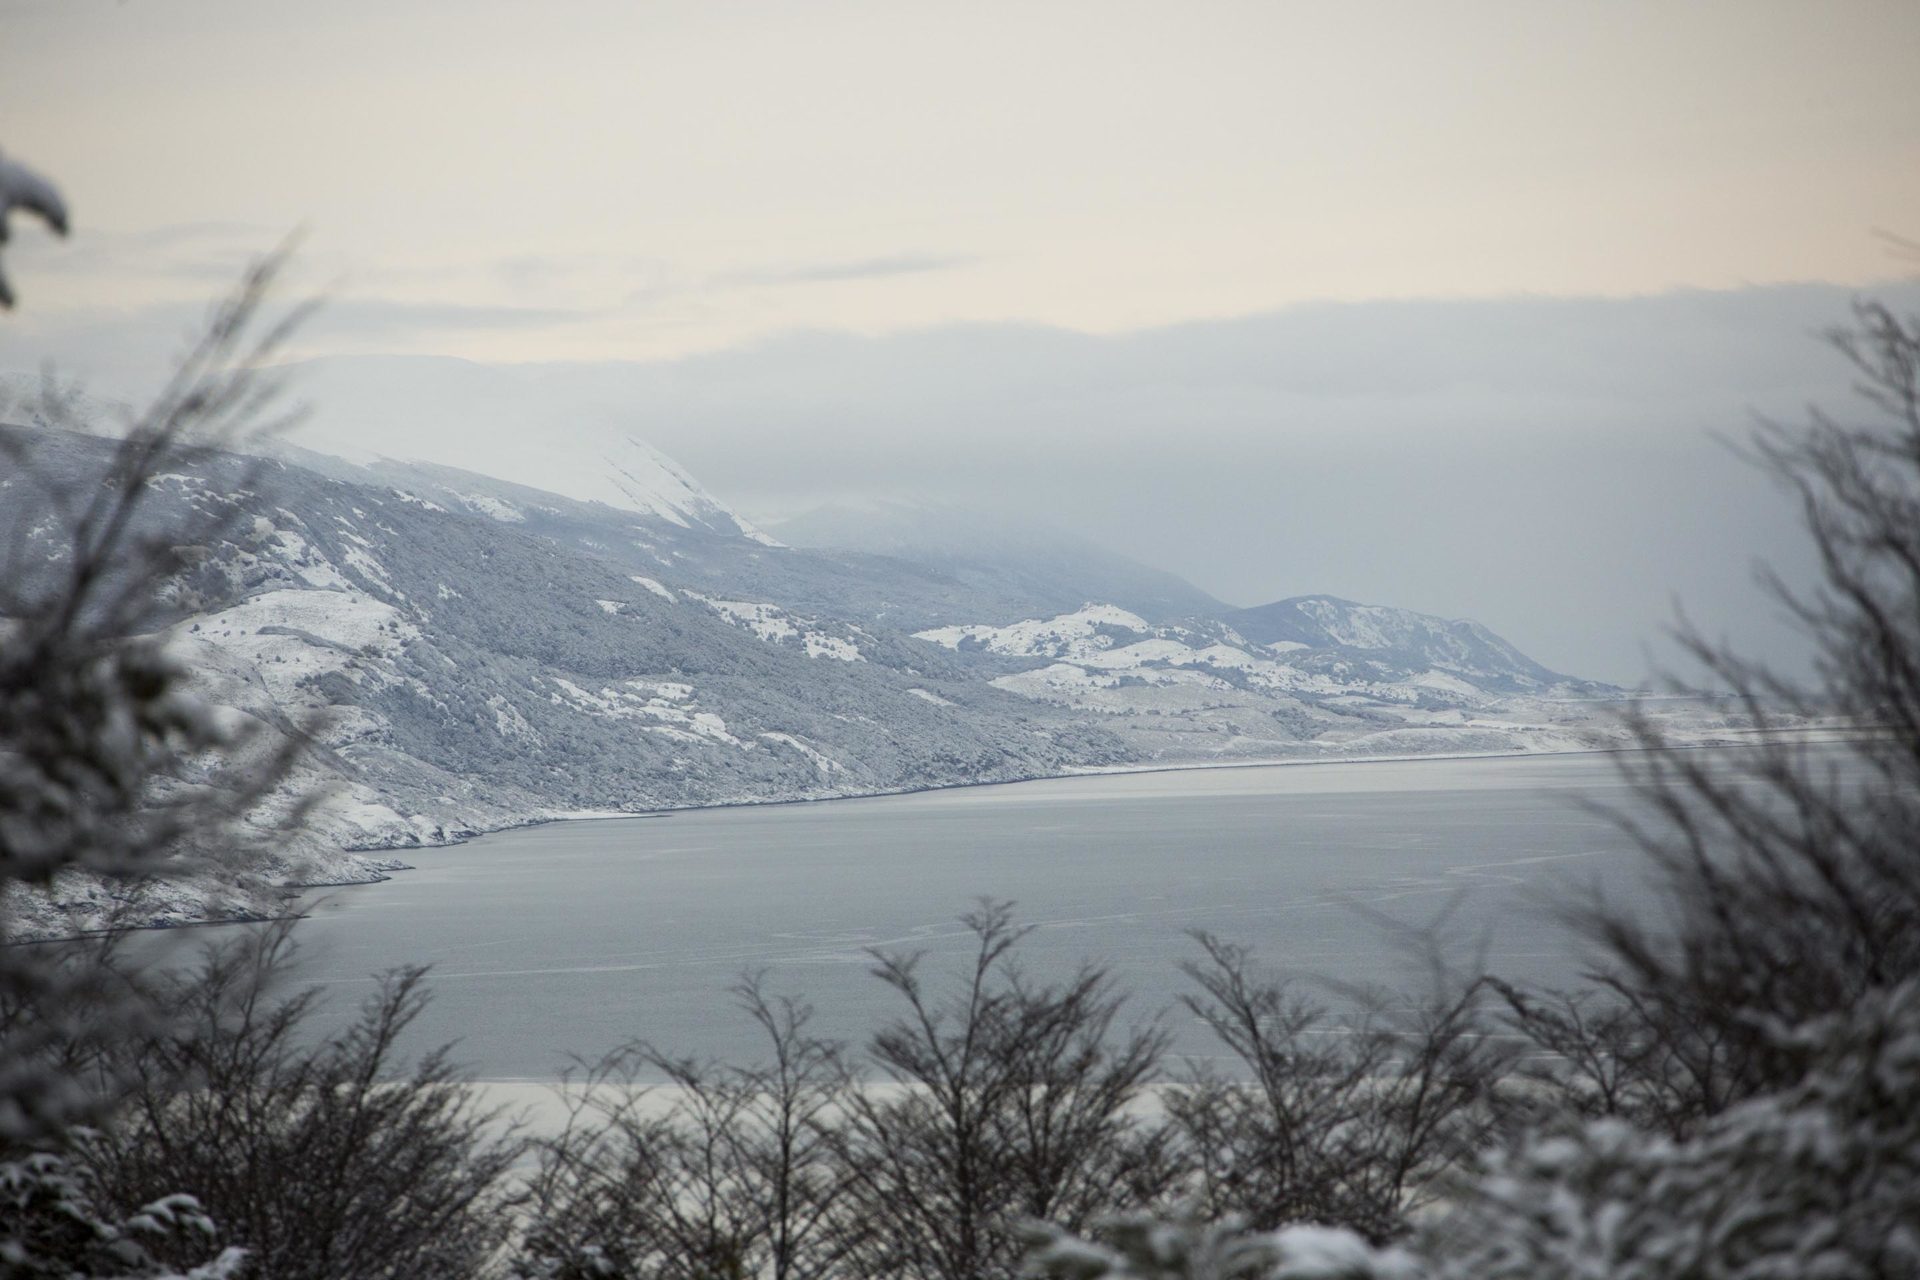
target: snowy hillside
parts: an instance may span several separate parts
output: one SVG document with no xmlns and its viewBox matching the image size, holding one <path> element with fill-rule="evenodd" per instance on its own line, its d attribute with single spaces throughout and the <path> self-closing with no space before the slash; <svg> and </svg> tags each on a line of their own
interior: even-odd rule
<svg viewBox="0 0 1920 1280">
<path fill-rule="evenodd" d="M 1285 645 L 1349 652 L 1405 672 L 1431 667 L 1493 688 L 1534 689 L 1582 683 L 1546 669 L 1479 623 L 1468 620 L 1448 620 L 1397 608 L 1358 604 L 1328 595 L 1298 597 L 1224 615 L 1226 620 L 1254 642 L 1268 646 Z"/>
<path fill-rule="evenodd" d="M 1167 615 L 1105 602 L 1034 614 L 1035 582 L 956 574 L 900 556 L 804 550 L 758 538 L 674 468 L 637 447 L 600 490 L 570 496 L 441 466 L 303 456 L 301 465 L 228 458 L 154 483 L 149 518 L 162 522 L 185 507 L 232 514 L 232 534 L 169 589 L 181 608 L 171 630 L 213 701 L 277 727 L 308 727 L 317 745 L 297 782 L 330 790 L 307 841 L 229 884 L 195 883 L 158 918 L 184 919 L 266 908 L 272 886 L 368 878 L 392 862 L 344 851 L 403 849 L 554 815 L 836 796 L 1164 763 L 1564 749 L 1596 741 L 1595 703 L 1619 692 L 1554 676 L 1478 626 L 1312 596 L 1259 610 Z M 46 468 L 86 483 L 104 456 L 99 440 L 41 432 L 34 443 Z M 85 924 L 100 907 L 97 887 L 73 885 L 44 913 L 48 929 Z"/>
<path fill-rule="evenodd" d="M 1117 637 L 1143 636 L 1154 630 L 1143 618 L 1116 606 L 1089 604 L 1074 612 L 1042 620 L 1028 620 L 998 627 L 986 624 L 964 625 L 928 629 L 915 634 L 920 638 L 958 650 L 976 647 L 998 654 L 1032 657 L 1068 657 L 1090 660 L 1109 653 Z"/>
<path fill-rule="evenodd" d="M 674 462 L 631 435 L 614 435 L 597 440 L 596 447 L 584 452 L 577 472 L 564 483 L 549 486 L 557 493 L 671 521 L 683 527 L 702 527 L 718 533 L 735 532 L 769 547 L 781 545 L 715 499 Z"/>
<path fill-rule="evenodd" d="M 1070 613 L 1004 625 L 976 624 L 924 629 L 917 637 L 992 665 L 983 675 L 995 687 L 1041 703 L 1093 714 L 1137 749 L 1158 759 L 1183 754 L 1281 757 L 1576 749 L 1596 741 L 1591 701 L 1622 696 L 1605 685 L 1535 679 L 1537 667 L 1478 624 L 1449 622 L 1403 611 L 1351 605 L 1302 615 L 1326 619 L 1320 629 L 1294 628 L 1287 637 L 1259 644 L 1225 621 L 1200 619 L 1158 626 L 1113 605 L 1090 604 Z M 1476 642 L 1470 648 L 1458 639 L 1462 630 Z"/>
<path fill-rule="evenodd" d="M 341 847 L 406 848 L 554 815 L 854 794 L 1045 774 L 1127 759 L 1120 743 L 1064 713 L 1035 718 L 1022 699 L 971 679 L 959 662 L 899 631 L 839 617 L 759 591 L 766 581 L 816 584 L 815 594 L 864 590 L 862 577 L 839 582 L 837 565 L 661 512 L 644 514 L 439 469 L 274 466 L 258 476 L 232 458 L 201 474 L 168 476 L 151 487 L 149 518 L 163 522 L 183 507 L 234 513 L 233 533 L 171 590 L 184 607 L 171 630 L 212 700 L 277 726 L 315 725 L 317 745 L 300 782 L 334 788 L 315 827 L 322 844 L 261 873 L 282 884 L 367 878 L 383 863 L 339 856 Z M 104 455 L 97 440 L 50 436 L 39 443 L 48 470 L 84 481 Z M 163 910 L 170 919 L 260 907 L 256 891 L 202 885 Z M 77 925 L 100 907 L 92 886 L 64 886 Z M 38 529 L 51 567 L 61 555 L 50 526 Z"/>
</svg>

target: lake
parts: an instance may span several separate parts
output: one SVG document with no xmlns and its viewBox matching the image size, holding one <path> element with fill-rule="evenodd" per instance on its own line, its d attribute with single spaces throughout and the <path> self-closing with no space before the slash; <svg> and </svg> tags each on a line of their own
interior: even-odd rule
<svg viewBox="0 0 1920 1280">
<path fill-rule="evenodd" d="M 929 976 L 956 974 L 971 941 L 956 919 L 983 896 L 1014 900 L 1032 931 L 1020 951 L 1035 976 L 1065 975 L 1084 959 L 1109 965 L 1142 1015 L 1174 1003 L 1187 984 L 1176 963 L 1197 953 L 1188 931 L 1203 929 L 1252 947 L 1264 965 L 1293 976 L 1409 986 L 1425 974 L 1380 916 L 1423 925 L 1442 913 L 1464 960 L 1476 945 L 1490 970 L 1518 979 L 1571 984 L 1580 968 L 1572 939 L 1543 906 L 1548 897 L 1600 886 L 1617 900 L 1639 899 L 1645 859 L 1624 835 L 1571 799 L 1625 800 L 1610 756 L 1572 755 L 1246 767 L 1080 777 L 852 800 L 684 811 L 656 817 L 558 822 L 408 855 L 419 865 L 386 883 L 310 894 L 297 977 L 350 997 L 370 989 L 370 973 L 401 964 L 431 964 L 434 999 L 412 1046 L 458 1040 L 457 1057 L 485 1080 L 550 1080 L 572 1052 L 591 1055 L 636 1037 L 674 1053 L 745 1062 L 761 1056 L 756 1029 L 734 1010 L 727 989 L 744 969 L 765 969 L 770 991 L 801 995 L 817 1007 L 816 1031 L 853 1042 L 897 1010 L 897 998 L 869 974 L 868 948 L 926 951 Z M 1171 1018 L 1177 1054 L 1212 1054 L 1205 1030 L 1186 1014 Z"/>
</svg>

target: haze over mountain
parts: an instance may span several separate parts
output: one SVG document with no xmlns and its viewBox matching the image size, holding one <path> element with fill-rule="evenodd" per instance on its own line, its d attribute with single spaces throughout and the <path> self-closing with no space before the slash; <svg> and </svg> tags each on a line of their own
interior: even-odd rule
<svg viewBox="0 0 1920 1280">
<path fill-rule="evenodd" d="M 1854 290 L 1808 285 L 1601 298 L 1412 301 L 1305 305 L 1263 315 L 1101 336 L 1030 325 L 970 325 L 892 334 L 799 333 L 675 361 L 495 364 L 428 356 L 357 356 L 309 361 L 291 382 L 313 411 L 296 440 L 349 458 L 427 458 L 590 498 L 602 479 L 556 471 L 635 437 L 671 456 L 752 524 L 767 525 L 821 508 L 893 501 L 987 512 L 1010 525 L 1066 526 L 1091 545 L 1181 575 L 1215 598 L 1242 607 L 1310 591 L 1483 619 L 1551 667 L 1639 683 L 1679 600 L 1709 632 L 1738 630 L 1747 649 L 1793 664 L 1805 650 L 1751 579 L 1756 560 L 1805 581 L 1811 565 L 1788 499 L 1729 450 L 1761 413 L 1791 422 L 1812 402 L 1844 408 L 1852 397 L 1846 367 L 1817 336 L 1846 315 Z M 104 394 L 143 394 L 194 309 L 45 323 L 13 352 L 55 358 Z M 318 346 L 356 338 L 352 308 L 314 321 Z M 1920 286 L 1908 280 L 1873 290 L 1897 307 L 1920 308 Z"/>
<path fill-rule="evenodd" d="M 849 551 L 895 558 L 991 589 L 1011 600 L 1028 601 L 1016 613 L 1064 612 L 1090 599 L 1108 601 L 1155 619 L 1220 614 L 1230 608 L 1176 575 L 1119 555 L 1069 531 L 1017 513 L 887 501 L 823 506 L 773 524 L 780 539 L 796 546 L 829 551 Z"/>
</svg>

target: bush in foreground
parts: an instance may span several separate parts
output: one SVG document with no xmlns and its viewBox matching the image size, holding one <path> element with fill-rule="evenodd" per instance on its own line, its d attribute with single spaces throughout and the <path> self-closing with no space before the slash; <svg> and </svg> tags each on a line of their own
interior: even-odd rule
<svg viewBox="0 0 1920 1280">
<path fill-rule="evenodd" d="M 1524 1124 L 1451 1177 L 1443 1211 L 1411 1233 L 1408 1255 L 1334 1250 L 1310 1267 L 1282 1249 L 1289 1233 L 1255 1235 L 1173 1219 L 1113 1223 L 1108 1244 L 1049 1229 L 1035 1260 L 1062 1277 L 1231 1274 L 1369 1278 L 1411 1268 L 1433 1280 L 1759 1280 L 1819 1276 L 1889 1280 L 1920 1272 L 1920 822 L 1920 323 L 1863 303 L 1853 328 L 1832 335 L 1881 421 L 1861 425 L 1817 414 L 1806 432 L 1763 428 L 1756 455 L 1798 498 L 1824 574 L 1807 593 L 1774 587 L 1817 646 L 1813 681 L 1794 681 L 1684 629 L 1681 637 L 1711 679 L 1742 702 L 1760 733 L 1728 752 L 1690 752 L 1664 740 L 1650 719 L 1634 718 L 1642 749 L 1623 763 L 1644 810 L 1620 816 L 1654 860 L 1669 913 L 1647 920 L 1595 902 L 1575 915 L 1599 953 L 1592 992 L 1541 993 L 1501 984 L 1511 1029 L 1545 1052 L 1520 1091 Z M 1822 752 L 1776 728 L 1778 711 L 1839 717 L 1851 732 Z"/>
</svg>

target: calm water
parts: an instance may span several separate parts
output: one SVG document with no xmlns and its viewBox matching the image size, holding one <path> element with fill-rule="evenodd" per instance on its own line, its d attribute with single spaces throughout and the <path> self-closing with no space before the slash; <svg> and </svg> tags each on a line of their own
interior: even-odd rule
<svg viewBox="0 0 1920 1280">
<path fill-rule="evenodd" d="M 1017 900 L 1020 919 L 1037 927 L 1022 949 L 1034 974 L 1064 974 L 1085 958 L 1109 964 L 1143 1012 L 1172 1003 L 1185 985 L 1175 963 L 1196 950 L 1185 932 L 1201 928 L 1253 946 L 1262 962 L 1290 973 L 1404 985 L 1420 976 L 1373 915 L 1423 923 L 1450 909 L 1449 933 L 1481 944 L 1492 969 L 1519 978 L 1570 983 L 1579 967 L 1569 939 L 1540 906 L 1543 896 L 1601 883 L 1616 898 L 1636 895 L 1644 863 L 1626 838 L 1569 800 L 1624 798 L 1607 756 L 1570 756 L 1223 769 L 1056 780 L 858 800 L 684 812 L 662 817 L 556 823 L 412 855 L 419 868 L 383 884 L 318 894 L 300 931 L 303 977 L 348 997 L 365 990 L 370 972 L 405 963 L 431 963 L 436 997 L 417 1042 L 459 1040 L 458 1056 L 484 1079 L 553 1077 L 570 1051 L 589 1055 L 636 1036 L 678 1053 L 747 1061 L 760 1053 L 753 1028 L 733 1010 L 726 989 L 743 969 L 767 969 L 772 991 L 803 995 L 818 1007 L 817 1030 L 855 1041 L 896 1006 L 869 970 L 865 948 L 926 949 L 930 975 L 954 973 L 969 945 L 955 919 L 983 895 Z M 1180 1052 L 1210 1053 L 1205 1034 L 1186 1017 L 1174 1019 Z"/>
</svg>

